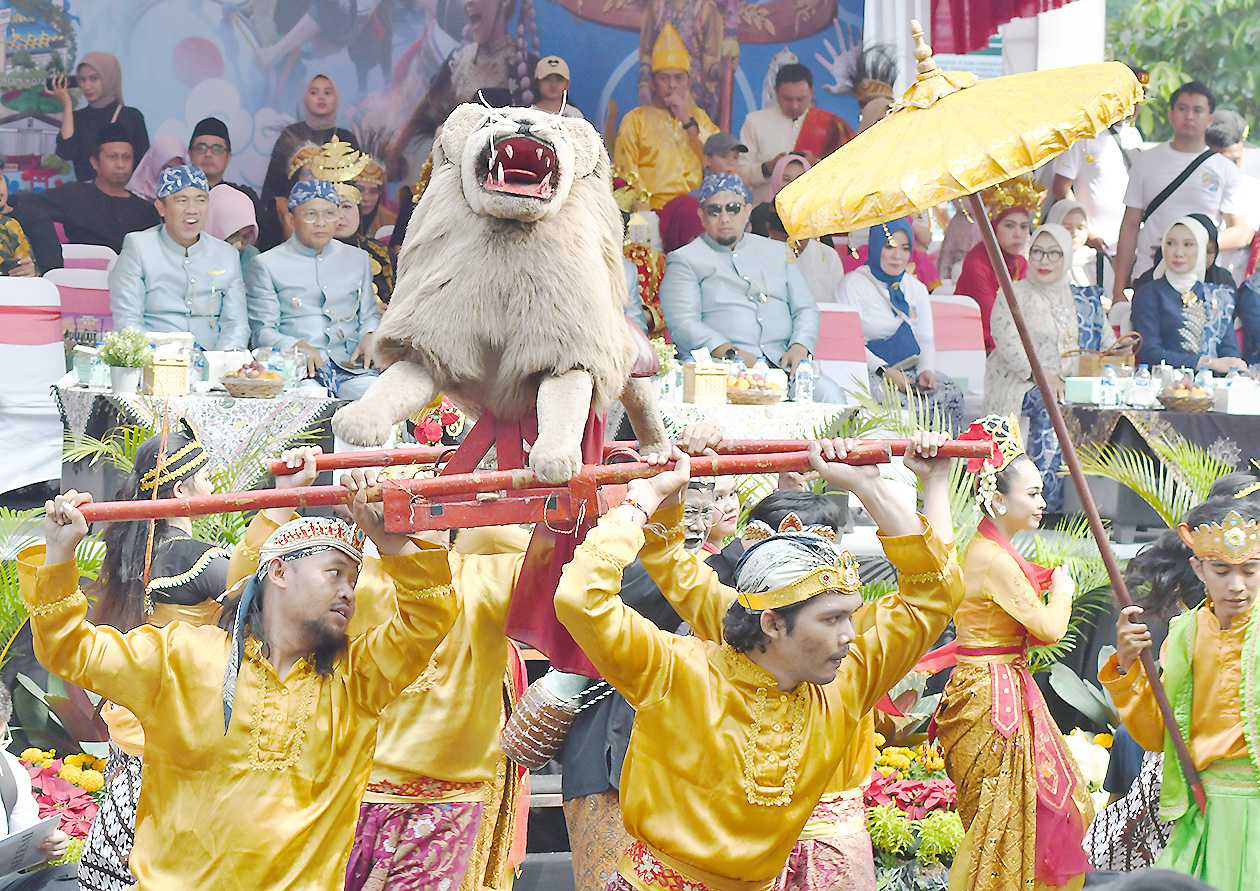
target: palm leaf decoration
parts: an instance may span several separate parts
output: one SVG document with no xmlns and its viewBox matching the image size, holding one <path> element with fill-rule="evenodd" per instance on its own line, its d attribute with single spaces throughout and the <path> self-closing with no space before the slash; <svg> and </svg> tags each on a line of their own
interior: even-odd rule
<svg viewBox="0 0 1260 891">
<path fill-rule="evenodd" d="M 1155 511 L 1169 527 L 1175 526 L 1190 508 L 1206 499 L 1213 483 L 1234 470 L 1230 462 L 1174 432 L 1146 438 L 1150 453 L 1132 448 L 1105 443 L 1082 443 L 1078 449 L 1083 470 L 1087 474 L 1113 480 L 1129 489 Z"/>
<path fill-rule="evenodd" d="M 130 474 L 134 466 L 136 452 L 143 443 L 158 432 L 150 425 L 120 425 L 113 428 L 103 439 L 68 431 L 64 434 L 63 447 L 63 460 L 72 463 L 87 459 L 93 467 L 102 460 L 108 461 L 115 469 L 124 474 Z"/>
</svg>

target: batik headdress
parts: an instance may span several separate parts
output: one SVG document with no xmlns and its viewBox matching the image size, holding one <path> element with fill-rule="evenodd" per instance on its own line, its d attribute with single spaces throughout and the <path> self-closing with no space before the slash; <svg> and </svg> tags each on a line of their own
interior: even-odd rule
<svg viewBox="0 0 1260 891">
<path fill-rule="evenodd" d="M 827 591 L 854 593 L 861 589 L 859 565 L 851 553 L 838 547 L 835 542 L 819 535 L 806 532 L 786 532 L 770 536 L 756 543 L 745 552 L 736 569 L 738 601 L 746 610 L 755 611 L 779 609 L 802 602 Z"/>
<path fill-rule="evenodd" d="M 361 563 L 365 536 L 361 529 L 334 518 L 307 517 L 288 522 L 273 532 L 260 549 L 258 568 L 255 575 L 247 582 L 237 605 L 232 632 L 232 643 L 223 683 L 223 707 L 225 736 L 229 729 L 240 666 L 244 656 L 245 640 L 249 624 L 249 614 L 261 590 L 261 582 L 275 559 L 291 562 L 331 550 L 339 550 L 357 563 Z"/>
<path fill-rule="evenodd" d="M 1038 184 L 1031 174 L 1025 174 L 1003 182 L 984 190 L 981 194 L 982 201 L 991 220 L 995 225 L 1002 217 L 1015 210 L 1024 210 L 1031 216 L 1034 226 L 1039 220 L 1041 203 L 1046 190 Z"/>
<path fill-rule="evenodd" d="M 1220 523 L 1206 523 L 1193 528 L 1182 522 L 1178 527 L 1178 535 L 1199 559 L 1239 564 L 1260 558 L 1260 523 L 1255 519 L 1246 519 L 1237 511 L 1231 509 Z"/>
<path fill-rule="evenodd" d="M 974 422 L 958 439 L 988 442 L 992 447 L 992 453 L 989 457 L 968 459 L 967 471 L 976 476 L 976 501 L 985 514 L 992 515 L 993 498 L 997 493 L 997 475 L 1015 460 L 1025 454 L 1017 418 L 989 415 Z"/>
<path fill-rule="evenodd" d="M 185 480 L 191 477 L 207 463 L 209 456 L 199 441 L 194 439 L 178 449 L 141 476 L 139 487 L 141 493 L 151 493 L 168 485 Z"/>
</svg>

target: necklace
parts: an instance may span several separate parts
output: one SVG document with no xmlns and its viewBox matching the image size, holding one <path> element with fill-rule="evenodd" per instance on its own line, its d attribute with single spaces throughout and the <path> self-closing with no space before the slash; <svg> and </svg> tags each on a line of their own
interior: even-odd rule
<svg viewBox="0 0 1260 891">
<path fill-rule="evenodd" d="M 806 684 L 791 695 L 791 701 L 787 708 L 790 740 L 787 751 L 783 758 L 783 775 L 781 789 L 777 794 L 771 795 L 762 792 L 757 780 L 759 762 L 766 761 L 772 763 L 778 758 L 774 752 L 762 753 L 759 748 L 758 741 L 766 723 L 766 707 L 768 688 L 759 686 L 751 708 L 752 722 L 744 748 L 744 767 L 742 783 L 749 804 L 765 806 L 787 806 L 792 800 L 803 750 L 803 733 L 806 710 Z M 774 724 L 774 729 L 779 731 L 781 724 Z"/>
</svg>

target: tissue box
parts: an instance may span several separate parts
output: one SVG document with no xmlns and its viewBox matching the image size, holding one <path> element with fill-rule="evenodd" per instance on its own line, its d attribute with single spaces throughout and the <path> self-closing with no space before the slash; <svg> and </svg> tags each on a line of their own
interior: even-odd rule
<svg viewBox="0 0 1260 891">
<path fill-rule="evenodd" d="M 698 404 L 726 404 L 727 373 L 725 367 L 719 365 L 709 366 L 699 366 L 694 363 L 688 363 L 683 365 L 683 402 Z"/>
<path fill-rule="evenodd" d="M 1086 404 L 1098 404 L 1101 378 L 1097 377 L 1067 377 L 1065 381 L 1065 394 L 1064 399 L 1065 403 Z"/>
<path fill-rule="evenodd" d="M 177 358 L 169 358 L 155 359 L 153 363 L 145 368 L 143 374 L 143 391 L 148 395 L 163 397 L 188 395 L 189 389 L 189 360 L 185 355 Z"/>
<path fill-rule="evenodd" d="M 1260 415 L 1260 384 L 1248 381 L 1236 381 L 1227 386 L 1217 387 L 1214 392 L 1214 411 L 1237 415 Z"/>
</svg>

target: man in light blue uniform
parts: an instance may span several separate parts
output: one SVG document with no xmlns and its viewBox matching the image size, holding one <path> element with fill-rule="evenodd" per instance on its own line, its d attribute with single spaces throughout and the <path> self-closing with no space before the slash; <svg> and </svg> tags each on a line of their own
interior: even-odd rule
<svg viewBox="0 0 1260 891">
<path fill-rule="evenodd" d="M 692 349 L 707 348 L 717 358 L 741 358 L 750 368 L 761 358 L 791 374 L 813 352 L 821 315 L 802 275 L 783 244 L 745 231 L 751 210 L 751 193 L 741 179 L 731 174 L 709 174 L 697 192 L 704 235 L 669 254 L 660 292 L 661 305 L 667 325 L 680 354 L 686 359 Z M 839 402 L 840 389 L 828 379 L 817 376 L 813 396 L 820 402 Z"/>
<path fill-rule="evenodd" d="M 120 255 L 109 274 L 110 300 L 115 327 L 158 332 L 190 332 L 200 347 L 207 350 L 246 349 L 250 334 L 238 253 L 230 245 L 204 232 L 208 210 L 208 183 L 202 170 L 187 165 L 163 169 L 157 190 L 156 209 L 164 222 L 157 226 L 125 235 Z"/>
<path fill-rule="evenodd" d="M 287 202 L 295 234 L 282 244 L 259 255 L 246 270 L 246 288 L 250 322 L 256 347 L 274 346 L 284 351 L 296 347 L 306 358 L 308 376 L 320 382 L 338 398 L 352 400 L 363 396 L 377 373 L 371 370 L 371 341 L 380 319 L 375 299 L 369 254 L 360 249 L 333 239 L 338 220 L 338 196 L 332 183 L 318 180 L 296 182 Z"/>
</svg>

